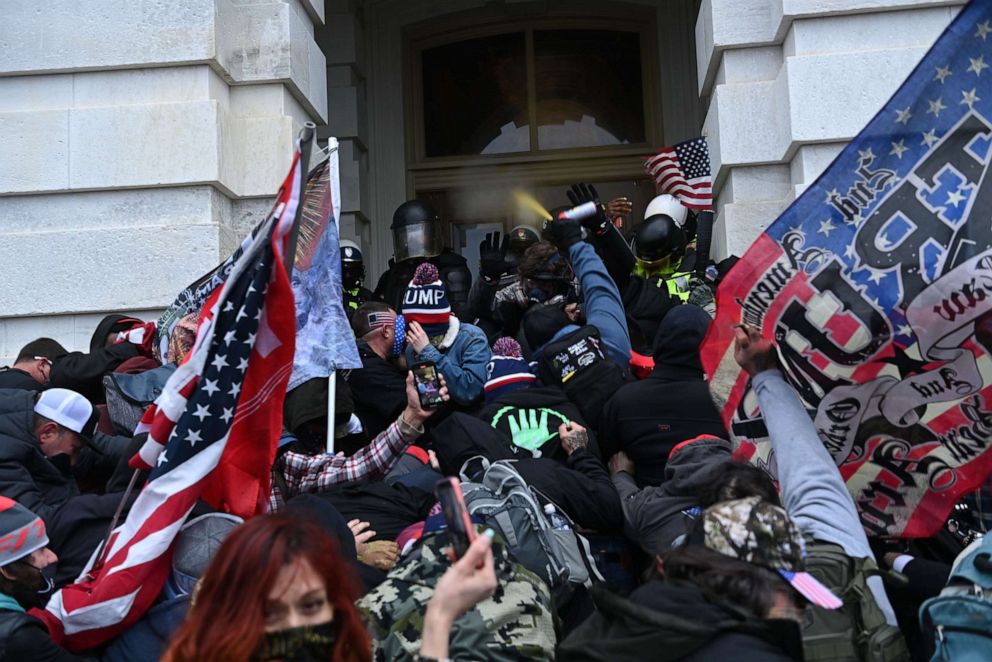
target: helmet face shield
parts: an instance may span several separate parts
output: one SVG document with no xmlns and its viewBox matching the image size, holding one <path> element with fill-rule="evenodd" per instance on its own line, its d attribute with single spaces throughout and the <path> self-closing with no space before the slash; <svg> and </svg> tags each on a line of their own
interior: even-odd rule
<svg viewBox="0 0 992 662">
<path fill-rule="evenodd" d="M 683 256 L 681 255 L 672 254 L 653 261 L 648 261 L 637 258 L 635 266 L 634 274 L 647 278 L 661 277 L 666 278 L 671 276 L 677 272 L 681 265 Z"/>
<path fill-rule="evenodd" d="M 443 248 L 443 239 L 441 235 L 441 224 L 436 222 L 427 222 L 408 225 L 393 228 L 394 257 L 396 261 L 402 261 L 410 258 L 421 257 L 433 257 L 439 255 Z"/>
</svg>

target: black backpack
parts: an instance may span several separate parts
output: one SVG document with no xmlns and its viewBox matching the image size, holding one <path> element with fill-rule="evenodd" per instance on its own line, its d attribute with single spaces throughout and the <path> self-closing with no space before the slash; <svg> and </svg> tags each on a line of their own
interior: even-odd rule
<svg viewBox="0 0 992 662">
<path fill-rule="evenodd" d="M 593 430 L 598 428 L 600 413 L 607 400 L 627 381 L 625 370 L 606 357 L 598 329 L 591 325 L 586 325 L 558 340 L 547 344 L 543 350 L 538 364 L 539 376 L 545 385 L 561 387 L 568 398 L 578 406 L 583 416 Z"/>
</svg>

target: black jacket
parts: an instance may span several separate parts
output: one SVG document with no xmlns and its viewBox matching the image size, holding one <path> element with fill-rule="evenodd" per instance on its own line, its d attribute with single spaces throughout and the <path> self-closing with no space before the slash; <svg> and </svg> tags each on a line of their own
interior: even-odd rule
<svg viewBox="0 0 992 662">
<path fill-rule="evenodd" d="M 567 456 L 561 447 L 557 429 L 562 423 L 571 421 L 588 428 L 589 426 L 576 405 L 560 389 L 553 387 L 529 387 L 518 389 L 500 396 L 487 403 L 478 416 L 512 440 L 516 447 L 525 448 L 520 430 L 529 425 L 532 410 L 539 424 L 546 414 L 546 422 L 542 434 L 548 440 L 535 449 L 528 449 L 538 457 L 549 458 L 564 462 Z M 595 455 L 599 456 L 599 448 L 596 442 L 594 431 L 589 430 L 589 448 Z M 521 426 L 521 415 L 526 425 Z"/>
<path fill-rule="evenodd" d="M 23 612 L 4 609 L 0 609 L 0 662 L 65 662 L 89 660 L 94 658 L 76 656 L 57 646 L 53 641 L 45 625 L 39 620 Z"/>
<path fill-rule="evenodd" d="M 364 341 L 358 340 L 357 345 L 363 368 L 350 371 L 347 378 L 354 402 L 355 413 L 361 421 L 369 438 L 373 438 L 388 427 L 399 416 L 406 404 L 406 373 L 396 367 L 388 361 L 379 357 Z"/>
<path fill-rule="evenodd" d="M 0 391 L 0 494 L 16 501 L 42 518 L 50 529 L 55 513 L 79 492 L 70 468 L 68 456 L 57 456 L 51 460 L 45 456 L 33 432 L 34 410 L 34 393 L 15 390 Z"/>
<path fill-rule="evenodd" d="M 597 456 L 585 449 L 576 450 L 564 464 L 553 459 L 528 457 L 529 453 L 516 448 L 505 434 L 479 419 L 460 412 L 455 412 L 448 416 L 425 435 L 420 442 L 435 449 L 442 473 L 446 475 L 457 475 L 464 463 L 473 457 L 480 455 L 492 461 L 509 459 L 516 460 L 515 466 L 525 480 L 561 508 L 581 527 L 607 533 L 622 533 L 623 513 L 618 494 L 605 467 Z"/>
<path fill-rule="evenodd" d="M 140 355 L 137 346 L 131 343 L 122 343 L 98 349 L 90 353 L 72 352 L 53 361 L 49 386 L 74 390 L 96 404 L 104 404 L 105 396 L 102 381 L 104 375 L 110 373 L 126 360 Z"/>
<path fill-rule="evenodd" d="M 685 660 L 696 662 L 781 662 L 803 659 L 799 624 L 786 621 L 759 620 L 731 607 L 709 602 L 698 588 L 690 584 L 655 580 L 639 588 L 627 600 L 610 593 L 598 585 L 591 590 L 597 611 L 559 645 L 557 660 L 565 661 L 617 661 L 649 659 L 658 662 Z"/>
<path fill-rule="evenodd" d="M 0 367 L 0 389 L 16 389 L 34 391 L 38 391 L 42 389 L 42 385 L 37 382 L 31 375 L 19 369 L 11 367 Z"/>
<path fill-rule="evenodd" d="M 709 316 L 699 307 L 687 304 L 676 307 L 664 318 L 655 341 L 655 368 L 647 379 L 622 386 L 605 405 L 599 424 L 599 443 L 605 458 L 622 449 L 636 465 L 636 481 L 642 485 L 660 485 L 664 479 L 665 466 L 670 451 L 680 442 L 703 435 L 727 438 L 727 432 L 719 413 L 712 400 L 699 358 L 699 350 L 710 321 Z"/>
<path fill-rule="evenodd" d="M 16 501 L 42 518 L 46 525 L 52 549 L 61 557 L 56 581 L 60 585 L 75 577 L 106 532 L 109 521 L 121 500 L 122 494 L 80 494 L 67 455 L 46 458 L 33 432 L 34 394 L 26 391 L 2 390 L 0 394 L 0 494 Z M 123 439 L 102 436 L 106 440 Z"/>
<path fill-rule="evenodd" d="M 605 534 L 621 534 L 623 525 L 623 512 L 619 496 L 602 461 L 589 450 L 580 448 L 572 453 L 564 464 L 554 460 L 542 458 L 527 458 L 516 461 L 516 468 L 524 479 L 562 509 L 579 527 Z"/>
</svg>

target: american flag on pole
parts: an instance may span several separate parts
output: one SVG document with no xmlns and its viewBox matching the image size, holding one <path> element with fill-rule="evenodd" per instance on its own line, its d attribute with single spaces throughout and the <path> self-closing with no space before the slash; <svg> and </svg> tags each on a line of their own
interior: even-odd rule
<svg viewBox="0 0 992 662">
<path fill-rule="evenodd" d="M 658 194 L 670 194 L 676 197 L 689 209 L 707 210 L 712 208 L 712 185 L 711 168 L 708 147 L 705 137 L 699 137 L 663 149 L 644 162 L 645 171 L 655 180 Z"/>
<path fill-rule="evenodd" d="M 723 415 L 743 457 L 774 471 L 774 458 L 754 392 L 733 358 L 733 325 L 744 322 L 776 341 L 782 372 L 802 398 L 824 443 L 846 481 L 868 534 L 880 536 L 928 537 L 940 529 L 956 501 L 986 481 L 992 471 L 992 176 L 992 58 L 992 2 L 973 2 L 966 6 L 884 107 L 821 175 L 756 241 L 722 282 L 717 293 L 717 315 L 700 355 L 714 391 L 727 397 Z"/>
<path fill-rule="evenodd" d="M 254 242 L 237 259 L 224 284 L 206 301 L 193 350 L 172 376 L 141 424 L 149 431 L 149 440 L 132 461 L 152 471 L 122 526 L 112 536 L 103 560 L 83 579 L 56 592 L 45 611 L 35 614 L 46 621 L 55 640 L 72 651 L 86 650 L 108 641 L 143 615 L 158 595 L 169 573 L 173 540 L 199 497 L 219 509 L 246 517 L 263 511 L 268 494 L 271 467 L 281 429 L 283 400 L 293 361 L 295 334 L 293 295 L 283 258 L 294 223 L 301 190 L 300 155 L 298 151 L 275 207 Z"/>
</svg>

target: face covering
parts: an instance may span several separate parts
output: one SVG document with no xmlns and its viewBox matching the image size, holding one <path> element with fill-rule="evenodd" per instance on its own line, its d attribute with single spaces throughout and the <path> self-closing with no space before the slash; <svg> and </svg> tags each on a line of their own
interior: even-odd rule
<svg viewBox="0 0 992 662">
<path fill-rule="evenodd" d="M 28 563 L 30 568 L 37 572 L 37 576 L 29 571 L 25 571 L 25 577 L 13 583 L 13 587 L 9 596 L 13 598 L 25 609 L 38 608 L 44 608 L 47 604 L 54 588 L 54 578 L 56 570 L 56 564 L 51 564 L 43 568 L 38 568 Z"/>
<path fill-rule="evenodd" d="M 326 623 L 286 629 L 266 633 L 261 646 L 252 657 L 253 662 L 281 661 L 288 662 L 326 662 L 332 658 L 337 639 L 337 622 L 331 621 Z"/>
<path fill-rule="evenodd" d="M 401 315 L 397 315 L 395 322 L 395 336 L 391 356 L 391 358 L 399 358 L 402 354 L 405 342 L 406 328 L 405 318 Z"/>
</svg>

